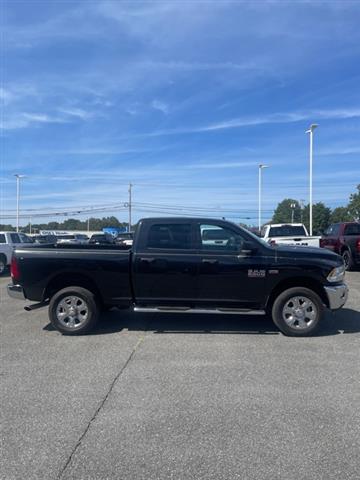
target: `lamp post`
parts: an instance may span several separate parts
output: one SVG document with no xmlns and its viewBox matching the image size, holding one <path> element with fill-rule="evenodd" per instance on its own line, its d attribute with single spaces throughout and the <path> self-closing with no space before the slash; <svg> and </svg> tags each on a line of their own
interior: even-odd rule
<svg viewBox="0 0 360 480">
<path fill-rule="evenodd" d="M 294 204 L 293 202 L 290 206 L 292 211 L 291 214 L 291 223 L 294 223 L 294 213 L 296 206 L 295 202 Z"/>
<path fill-rule="evenodd" d="M 261 230 L 261 213 L 262 189 L 262 171 L 264 168 L 268 168 L 270 167 L 264 164 L 259 164 L 258 169 L 258 225 L 259 233 Z"/>
<path fill-rule="evenodd" d="M 15 173 L 17 188 L 17 203 L 16 226 L 16 232 L 19 232 L 19 214 L 20 196 L 20 179 L 25 177 L 24 175 L 16 174 Z"/>
<path fill-rule="evenodd" d="M 313 134 L 314 130 L 319 126 L 316 124 L 311 124 L 309 128 L 309 129 L 305 132 L 310 134 L 310 142 L 309 161 L 310 165 L 309 180 L 309 225 L 310 235 L 314 234 L 313 233 Z"/>
</svg>

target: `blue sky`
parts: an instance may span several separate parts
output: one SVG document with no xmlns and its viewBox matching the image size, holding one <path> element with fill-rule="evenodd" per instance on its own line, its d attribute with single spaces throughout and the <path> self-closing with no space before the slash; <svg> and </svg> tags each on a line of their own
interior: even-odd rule
<svg viewBox="0 0 360 480">
<path fill-rule="evenodd" d="M 271 165 L 264 173 L 263 207 L 268 218 L 278 202 L 285 197 L 308 200 L 308 136 L 304 133 L 310 123 L 319 123 L 314 145 L 314 201 L 322 201 L 332 207 L 345 204 L 360 180 L 360 2 L 272 1 L 177 1 L 159 2 L 2 0 L 1 5 L 2 39 L 1 111 L 1 209 L 3 215 L 12 214 L 16 206 L 15 172 L 23 174 L 21 204 L 22 211 L 71 211 L 83 207 L 127 202 L 128 181 L 134 184 L 134 218 L 153 215 L 154 205 L 198 208 L 208 216 L 219 215 L 256 224 L 258 163 Z M 98 215 L 116 214 L 122 221 L 128 218 L 124 211 L 108 211 Z"/>
</svg>

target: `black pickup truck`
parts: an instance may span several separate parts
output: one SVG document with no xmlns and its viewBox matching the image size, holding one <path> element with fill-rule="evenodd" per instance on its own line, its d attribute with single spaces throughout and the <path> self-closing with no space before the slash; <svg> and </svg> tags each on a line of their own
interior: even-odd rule
<svg viewBox="0 0 360 480">
<path fill-rule="evenodd" d="M 48 304 L 50 321 L 63 334 L 78 334 L 90 331 L 98 320 L 101 309 L 115 306 L 145 312 L 174 312 L 252 314 L 269 314 L 280 330 L 287 335 L 302 336 L 313 334 L 318 327 L 325 308 L 338 309 L 346 303 L 348 289 L 344 283 L 344 260 L 338 255 L 323 249 L 304 247 L 272 247 L 248 231 L 226 221 L 194 218 L 152 218 L 139 221 L 132 249 L 114 245 L 41 245 L 16 249 L 11 264 L 12 283 L 8 287 L 9 296 L 40 302 L 24 308 L 29 310 Z"/>
</svg>

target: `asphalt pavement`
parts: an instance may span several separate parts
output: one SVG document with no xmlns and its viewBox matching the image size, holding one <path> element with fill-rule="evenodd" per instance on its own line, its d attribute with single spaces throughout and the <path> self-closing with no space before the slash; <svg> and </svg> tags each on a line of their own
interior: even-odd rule
<svg viewBox="0 0 360 480">
<path fill-rule="evenodd" d="M 5 291 L 6 277 L 0 279 L 1 353 L 1 463 L 0 478 L 5 480 L 26 479 L 134 480 L 189 479 L 210 479 L 359 480 L 360 473 L 360 272 L 346 274 L 351 293 L 346 308 L 333 314 L 327 313 L 319 334 L 311 338 L 288 338 L 277 331 L 270 319 L 261 317 L 237 317 L 232 315 L 136 314 L 114 310 L 104 314 L 98 329 L 91 335 L 76 337 L 62 336 L 49 325 L 46 309 L 25 313 L 22 302 L 8 298 Z"/>
</svg>

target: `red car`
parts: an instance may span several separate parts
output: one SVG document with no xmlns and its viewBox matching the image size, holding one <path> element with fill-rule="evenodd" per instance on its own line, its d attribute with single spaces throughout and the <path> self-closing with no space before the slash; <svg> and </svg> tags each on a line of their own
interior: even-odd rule
<svg viewBox="0 0 360 480">
<path fill-rule="evenodd" d="M 343 223 L 338 223 L 330 225 L 323 235 L 320 241 L 320 246 L 329 249 L 343 257 L 346 269 L 349 270 L 356 265 L 360 265 L 360 222 L 345 222 Z"/>
</svg>

